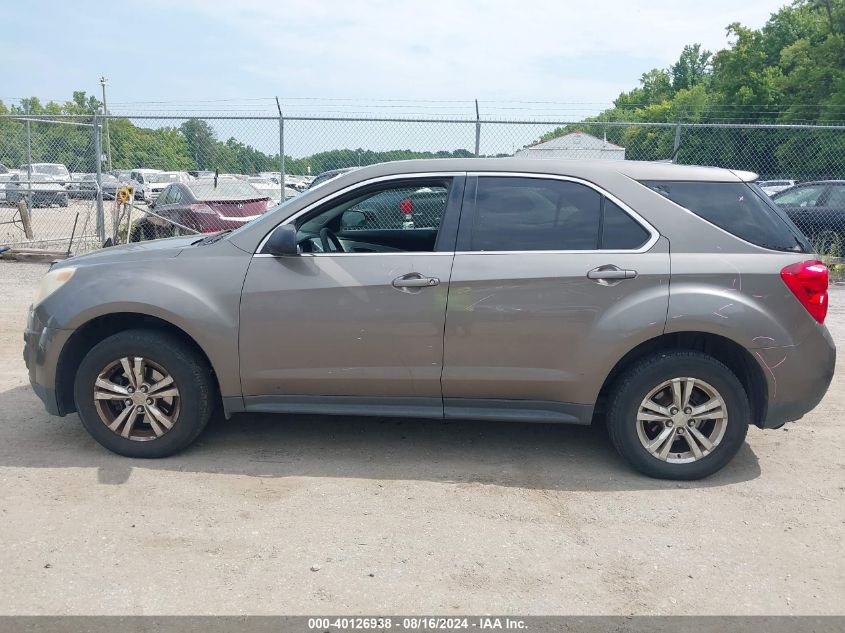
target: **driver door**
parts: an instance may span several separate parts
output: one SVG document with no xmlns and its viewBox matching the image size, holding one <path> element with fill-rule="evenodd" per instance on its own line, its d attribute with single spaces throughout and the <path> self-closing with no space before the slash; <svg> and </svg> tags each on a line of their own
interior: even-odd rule
<svg viewBox="0 0 845 633">
<path fill-rule="evenodd" d="M 245 409 L 257 411 L 316 412 L 344 411 L 350 413 L 442 417 L 442 403 L 440 382 L 443 359 L 443 332 L 450 275 L 464 182 L 463 174 L 433 177 L 422 176 L 354 186 L 350 191 L 294 219 L 302 254 L 280 258 L 260 252 L 253 257 L 243 287 L 240 320 L 240 362 Z M 407 216 L 416 203 L 425 208 L 427 220 L 416 226 Z"/>
</svg>

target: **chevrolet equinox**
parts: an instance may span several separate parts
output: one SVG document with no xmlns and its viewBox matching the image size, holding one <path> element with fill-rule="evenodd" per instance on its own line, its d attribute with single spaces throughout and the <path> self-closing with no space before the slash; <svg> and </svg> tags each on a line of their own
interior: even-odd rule
<svg viewBox="0 0 845 633">
<path fill-rule="evenodd" d="M 185 448 L 201 433 L 216 405 L 228 416 L 242 411 L 575 423 L 605 422 L 614 448 L 635 468 L 653 477 L 692 479 L 715 473 L 738 452 L 750 424 L 769 430 L 799 418 L 819 404 L 834 373 L 835 348 L 826 326 L 828 272 L 804 236 L 754 183 L 755 174 L 724 169 L 626 161 L 460 159 L 395 162 L 350 171 L 311 189 L 230 232 L 170 238 L 109 248 L 54 264 L 43 279 L 28 318 L 24 353 L 32 386 L 52 415 L 77 413 L 88 432 L 107 449 L 130 457 L 164 457 Z"/>
</svg>

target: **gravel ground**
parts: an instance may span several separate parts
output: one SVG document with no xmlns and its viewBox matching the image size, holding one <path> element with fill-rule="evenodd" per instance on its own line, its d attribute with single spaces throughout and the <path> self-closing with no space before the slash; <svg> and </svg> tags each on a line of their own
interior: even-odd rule
<svg viewBox="0 0 845 633">
<path fill-rule="evenodd" d="M 840 372 L 821 406 L 803 420 L 776 431 L 750 430 L 747 443 L 726 470 L 703 482 L 680 483 L 651 480 L 633 473 L 615 456 L 602 430 L 562 426 L 254 415 L 214 421 L 196 445 L 182 455 L 158 461 L 132 460 L 111 455 L 89 438 L 76 417 L 50 418 L 29 388 L 21 353 L 25 312 L 44 265 L 1 262 L 0 271 L 0 531 L 5 545 L 0 552 L 0 614 L 342 614 L 365 613 L 406 614 L 844 614 L 845 473 L 843 376 Z M 845 336 L 845 290 L 834 290 L 829 326 L 841 347 Z"/>
</svg>

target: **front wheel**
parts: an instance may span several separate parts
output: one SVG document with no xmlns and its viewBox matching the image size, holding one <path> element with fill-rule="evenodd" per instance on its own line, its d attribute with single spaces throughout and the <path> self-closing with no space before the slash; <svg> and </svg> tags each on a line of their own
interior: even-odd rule
<svg viewBox="0 0 845 633">
<path fill-rule="evenodd" d="M 615 386 L 608 409 L 607 421 L 610 438 L 616 449 L 633 467 L 647 475 L 658 478 L 690 480 L 706 477 L 718 471 L 732 459 L 744 441 L 750 420 L 750 408 L 747 395 L 738 379 L 726 366 L 711 356 L 697 352 L 675 351 L 656 354 L 639 362 L 629 369 Z"/>
<path fill-rule="evenodd" d="M 214 384 L 210 369 L 199 353 L 176 337 L 152 330 L 129 330 L 112 335 L 94 346 L 79 365 L 74 386 L 76 407 L 84 427 L 103 446 L 116 453 L 130 457 L 153 458 L 168 456 L 182 450 L 192 443 L 206 425 L 214 407 Z"/>
</svg>

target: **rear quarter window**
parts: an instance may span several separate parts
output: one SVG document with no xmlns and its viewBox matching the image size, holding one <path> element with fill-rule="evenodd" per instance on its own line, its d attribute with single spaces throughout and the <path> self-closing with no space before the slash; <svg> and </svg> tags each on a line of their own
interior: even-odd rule
<svg viewBox="0 0 845 633">
<path fill-rule="evenodd" d="M 810 252 L 811 248 L 799 230 L 774 204 L 767 202 L 765 194 L 756 192 L 755 188 L 745 183 L 682 181 L 642 181 L 644 185 L 718 227 L 750 243 L 772 250 Z"/>
</svg>

